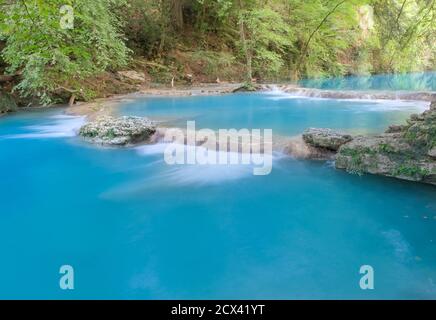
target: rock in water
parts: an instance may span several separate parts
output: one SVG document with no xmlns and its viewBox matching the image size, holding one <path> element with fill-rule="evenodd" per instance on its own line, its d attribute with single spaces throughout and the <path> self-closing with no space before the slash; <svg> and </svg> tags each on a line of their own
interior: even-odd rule
<svg viewBox="0 0 436 320">
<path fill-rule="evenodd" d="M 301 135 L 292 138 L 287 141 L 283 149 L 283 152 L 297 159 L 316 160 L 335 160 L 335 152 L 324 148 L 315 147 L 306 143 L 303 139 Z"/>
<path fill-rule="evenodd" d="M 391 128 L 385 133 L 377 136 L 359 137 L 341 146 L 336 157 L 336 168 L 345 169 L 350 172 L 376 174 L 394 177 L 402 179 L 422 182 L 436 185 L 436 161 L 435 157 L 436 139 L 436 106 L 434 101 L 429 109 L 420 115 L 412 115 L 405 126 Z"/>
<path fill-rule="evenodd" d="M 352 140 L 353 139 L 351 135 L 341 132 L 329 129 L 317 128 L 309 128 L 304 132 L 302 136 L 295 137 L 289 140 L 283 151 L 288 154 L 298 159 L 321 160 L 334 160 L 336 153 L 340 146 Z"/>
<path fill-rule="evenodd" d="M 79 134 L 87 140 L 93 143 L 105 145 L 123 146 L 126 145 L 147 142 L 156 131 L 155 125 L 148 118 L 134 117 L 126 117 L 116 118 L 108 116 L 104 116 L 96 119 L 96 120 L 86 124 L 80 128 Z"/>
<path fill-rule="evenodd" d="M 308 144 L 316 148 L 324 148 L 333 151 L 337 151 L 340 147 L 342 145 L 349 142 L 353 139 L 351 135 L 337 131 L 329 129 L 317 128 L 308 128 L 303 134 L 303 140 Z"/>
</svg>

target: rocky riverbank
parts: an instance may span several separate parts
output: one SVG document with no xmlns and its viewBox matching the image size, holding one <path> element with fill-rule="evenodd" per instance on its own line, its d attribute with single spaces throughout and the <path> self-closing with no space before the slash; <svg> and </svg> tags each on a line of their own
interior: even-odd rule
<svg viewBox="0 0 436 320">
<path fill-rule="evenodd" d="M 413 114 L 404 126 L 390 126 L 385 133 L 374 136 L 358 136 L 354 137 L 328 129 L 309 129 L 302 135 L 308 151 L 303 158 L 316 159 L 334 159 L 336 168 L 346 170 L 351 173 L 363 174 L 367 173 L 393 177 L 401 179 L 426 183 L 436 185 L 436 101 L 431 103 L 430 109 L 419 115 Z M 291 141 L 288 147 L 287 152 L 293 155 L 300 155 L 301 146 L 296 149 L 295 142 Z"/>
<path fill-rule="evenodd" d="M 94 120 L 102 116 L 110 116 L 116 113 L 117 107 L 124 103 L 138 99 L 149 97 L 157 97 L 161 96 L 174 97 L 199 96 L 206 95 L 216 95 L 233 93 L 236 90 L 242 86 L 242 84 L 236 83 L 225 83 L 221 84 L 203 84 L 196 86 L 178 87 L 172 88 L 170 87 L 160 86 L 153 88 L 144 88 L 134 93 L 129 94 L 117 95 L 107 98 L 96 99 L 90 102 L 79 102 L 67 108 L 66 113 L 72 115 L 87 116 L 89 120 Z"/>
<path fill-rule="evenodd" d="M 68 108 L 66 113 L 74 115 L 87 115 L 91 120 L 104 115 L 113 115 L 117 107 L 121 104 L 135 99 L 147 97 L 166 96 L 180 97 L 187 96 L 216 95 L 248 91 L 278 91 L 297 96 L 313 98 L 367 100 L 390 100 L 431 101 L 436 100 L 436 92 L 388 92 L 366 91 L 345 91 L 325 90 L 310 88 L 304 88 L 294 85 L 257 84 L 247 89 L 246 85 L 239 83 L 221 83 L 219 84 L 202 84 L 191 86 L 174 87 L 158 86 L 151 88 L 141 88 L 137 92 L 129 94 L 117 95 L 107 98 L 103 98 L 88 102 L 79 102 Z"/>
</svg>

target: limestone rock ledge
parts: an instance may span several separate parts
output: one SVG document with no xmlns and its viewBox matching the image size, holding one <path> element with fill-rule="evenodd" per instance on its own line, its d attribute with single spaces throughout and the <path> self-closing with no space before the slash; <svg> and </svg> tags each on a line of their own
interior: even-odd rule
<svg viewBox="0 0 436 320">
<path fill-rule="evenodd" d="M 288 141 L 284 151 L 295 158 L 315 160 L 335 160 L 336 168 L 359 174 L 369 173 L 436 185 L 436 100 L 430 104 L 430 109 L 419 115 L 413 114 L 405 125 L 392 125 L 382 134 L 374 136 L 357 136 L 353 137 L 344 133 L 328 129 L 311 128 L 305 131 L 302 136 L 296 137 Z"/>
<path fill-rule="evenodd" d="M 88 123 L 81 127 L 79 133 L 86 140 L 92 143 L 104 145 L 122 146 L 146 142 L 148 142 L 152 136 L 156 132 L 156 128 L 152 121 L 146 118 L 126 116 L 118 118 L 116 118 L 109 116 L 102 116 L 93 121 Z"/>
<path fill-rule="evenodd" d="M 352 140 L 353 139 L 351 135 L 342 132 L 336 131 L 330 129 L 318 128 L 309 128 L 304 132 L 302 136 L 304 141 L 310 145 L 314 147 L 321 148 L 325 148 L 332 151 L 337 151 L 340 147 L 342 145 Z"/>
<path fill-rule="evenodd" d="M 395 177 L 396 178 L 432 184 L 436 185 L 436 102 L 432 102 L 430 109 L 419 115 L 412 115 L 406 125 L 393 127 L 392 126 L 383 134 L 376 136 L 358 137 L 340 147 L 336 156 L 336 167 L 340 169 L 344 169 L 349 172 L 361 174 L 366 173 Z"/>
<path fill-rule="evenodd" d="M 335 155 L 340 146 L 352 140 L 354 138 L 350 135 L 339 131 L 335 131 L 331 129 L 319 128 L 309 128 L 300 136 L 290 139 L 284 149 L 284 152 L 298 159 L 321 160 L 335 160 Z"/>
</svg>

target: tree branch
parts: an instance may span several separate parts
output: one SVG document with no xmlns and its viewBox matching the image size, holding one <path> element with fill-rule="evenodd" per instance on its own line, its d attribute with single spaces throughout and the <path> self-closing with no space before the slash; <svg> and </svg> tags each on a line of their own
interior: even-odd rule
<svg viewBox="0 0 436 320">
<path fill-rule="evenodd" d="M 322 26 L 333 13 L 343 4 L 348 0 L 343 0 L 339 2 L 338 2 L 333 9 L 328 12 L 328 13 L 313 31 L 304 45 L 303 45 L 301 54 L 299 59 L 297 63 L 297 68 L 298 70 L 303 60 L 306 55 L 311 41 L 314 36 Z"/>
</svg>

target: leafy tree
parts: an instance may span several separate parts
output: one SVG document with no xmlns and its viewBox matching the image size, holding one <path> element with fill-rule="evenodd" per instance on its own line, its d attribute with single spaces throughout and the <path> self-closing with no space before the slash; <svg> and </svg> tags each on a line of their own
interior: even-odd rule
<svg viewBox="0 0 436 320">
<path fill-rule="evenodd" d="M 346 72 L 346 66 L 339 60 L 346 55 L 346 53 L 356 42 L 361 31 L 358 26 L 358 17 L 357 13 L 360 6 L 366 3 L 365 1 L 341 0 L 315 0 L 311 1 L 293 0 L 288 1 L 289 22 L 293 27 L 297 35 L 297 51 L 296 56 L 291 57 L 290 69 L 292 73 L 292 78 L 298 78 L 302 76 L 311 76 L 340 75 Z"/>
<path fill-rule="evenodd" d="M 4 59 L 9 65 L 8 72 L 22 72 L 22 80 L 17 87 L 24 96 L 36 96 L 44 104 L 55 102 L 55 98 L 67 92 L 74 95 L 80 96 L 86 99 L 90 94 L 83 86 L 83 79 L 97 74 L 105 70 L 122 66 L 127 62 L 129 52 L 123 42 L 122 36 L 119 32 L 120 24 L 117 18 L 112 12 L 111 8 L 119 0 L 49 0 L 45 1 L 33 0 L 22 0 L 14 1 L 0 0 L 3 9 L 0 18 L 1 36 L 6 39 L 7 46 L 2 52 Z M 60 21 L 63 16 L 59 8 L 66 4 L 71 5 L 74 9 L 74 27 L 70 29 L 61 27 Z"/>
<path fill-rule="evenodd" d="M 289 26 L 283 21 L 282 16 L 271 7 L 267 6 L 261 7 L 259 3 L 239 0 L 238 24 L 240 39 L 236 42 L 245 60 L 246 70 L 245 80 L 250 83 L 254 73 L 256 76 L 269 75 L 274 75 L 279 72 L 284 63 L 284 56 L 286 49 L 292 47 L 292 35 Z"/>
<path fill-rule="evenodd" d="M 436 28 L 436 0 L 374 0 L 372 3 L 375 15 L 379 45 L 374 48 L 375 57 L 374 61 L 377 65 L 377 71 L 382 72 L 397 72 L 414 71 L 426 69 L 431 69 L 435 67 L 434 61 L 436 54 L 435 40 Z"/>
<path fill-rule="evenodd" d="M 173 38 L 170 32 L 170 26 L 171 22 L 170 17 L 165 8 L 166 3 L 159 0 L 130 0 L 127 4 L 121 3 L 116 9 L 117 16 L 123 21 L 123 31 L 127 40 L 126 44 L 133 50 L 136 55 L 150 57 L 154 57 L 172 48 Z"/>
<path fill-rule="evenodd" d="M 179 0 L 0 0 L 0 49 L 2 53 L 0 72 L 4 72 L 5 64 L 9 73 L 21 74 L 21 81 L 15 88 L 25 96 L 38 97 L 40 101 L 47 104 L 73 95 L 85 99 L 92 98 L 93 92 L 89 89 L 89 79 L 105 71 L 113 71 L 127 64 L 131 48 L 137 60 L 132 65 L 147 69 L 152 78 L 166 82 L 172 79 L 181 79 L 193 70 L 199 70 L 207 76 L 202 79 L 215 79 L 224 74 L 251 82 L 252 77 L 263 79 L 290 79 L 385 72 L 400 72 L 436 69 L 436 0 Z M 61 28 L 60 21 L 64 14 L 59 11 L 64 4 L 74 7 L 74 29 Z M 241 72 L 242 64 L 246 72 Z"/>
</svg>

